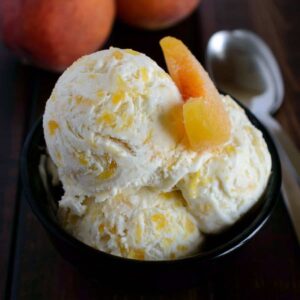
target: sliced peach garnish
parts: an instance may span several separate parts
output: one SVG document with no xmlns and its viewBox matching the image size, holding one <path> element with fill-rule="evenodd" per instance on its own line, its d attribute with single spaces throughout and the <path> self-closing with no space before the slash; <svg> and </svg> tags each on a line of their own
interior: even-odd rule
<svg viewBox="0 0 300 300">
<path fill-rule="evenodd" d="M 202 151 L 218 146 L 229 140 L 231 128 L 228 116 L 221 102 L 213 98 L 210 100 L 202 97 L 197 98 L 190 98 L 183 106 L 183 117 L 186 133 L 190 144 L 193 150 Z"/>
<path fill-rule="evenodd" d="M 216 98 L 220 98 L 219 94 L 216 88 L 206 72 L 200 63 L 190 51 L 183 43 L 183 42 L 175 38 L 171 37 L 166 37 L 160 40 L 160 44 L 163 52 L 169 73 L 179 89 L 185 101 L 186 100 L 191 97 L 203 97 L 207 99 Z"/>
<path fill-rule="evenodd" d="M 221 97 L 213 83 L 200 63 L 183 43 L 178 39 L 171 37 L 165 37 L 160 42 L 164 55 L 169 73 L 180 91 L 184 100 L 187 101 L 183 106 L 183 117 L 186 134 L 189 140 L 191 147 L 195 150 L 204 150 L 221 145 L 230 139 L 231 126 L 229 117 L 224 107 Z"/>
</svg>

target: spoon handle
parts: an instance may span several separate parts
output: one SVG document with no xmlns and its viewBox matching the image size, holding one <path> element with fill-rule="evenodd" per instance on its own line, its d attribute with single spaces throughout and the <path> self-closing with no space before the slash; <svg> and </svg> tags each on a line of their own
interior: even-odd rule
<svg viewBox="0 0 300 300">
<path fill-rule="evenodd" d="M 281 126 L 274 118 L 269 115 L 265 115 L 261 117 L 258 118 L 262 121 L 261 122 L 265 124 L 269 131 L 272 135 L 274 139 L 277 144 L 275 145 L 278 147 L 282 147 L 284 152 L 285 149 L 285 156 L 287 156 L 287 159 L 288 167 L 293 174 L 296 178 L 299 184 L 300 182 L 300 153 L 295 145 L 286 132 L 285 133 L 283 129 Z"/>
<path fill-rule="evenodd" d="M 274 119 L 269 116 L 257 116 L 270 132 L 277 147 L 281 163 L 282 173 L 282 187 L 283 197 L 287 210 L 289 214 L 297 237 L 299 243 L 300 245 L 300 187 L 298 183 L 295 175 L 296 173 L 291 162 L 280 141 L 279 135 L 283 135 L 283 130 L 279 131 L 277 129 L 274 125 L 274 121 L 277 123 Z"/>
<path fill-rule="evenodd" d="M 281 159 L 282 163 L 282 187 L 283 197 L 284 201 L 292 222 L 298 241 L 299 245 L 300 243 L 300 189 L 294 177 L 292 176 L 287 167 L 284 163 L 284 160 Z"/>
</svg>

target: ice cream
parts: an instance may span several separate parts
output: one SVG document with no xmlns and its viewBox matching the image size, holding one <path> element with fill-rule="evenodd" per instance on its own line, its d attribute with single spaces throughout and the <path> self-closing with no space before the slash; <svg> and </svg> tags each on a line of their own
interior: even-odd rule
<svg viewBox="0 0 300 300">
<path fill-rule="evenodd" d="M 60 218 L 66 229 L 80 240 L 93 247 L 111 254 L 137 259 L 148 260 L 174 259 L 195 252 L 201 244 L 203 238 L 197 227 L 197 223 L 194 218 L 187 210 L 184 200 L 179 192 L 173 192 L 157 194 L 157 191 L 144 188 L 137 191 L 128 189 L 124 192 L 113 197 L 101 203 L 96 203 L 93 198 L 85 201 L 87 208 L 82 217 L 75 216 L 69 209 L 63 208 L 60 209 Z"/>
<path fill-rule="evenodd" d="M 49 153 L 55 164 L 65 192 L 59 203 L 58 217 L 63 228 L 76 238 L 97 249 L 114 255 L 143 260 L 157 260 L 178 258 L 198 252 L 204 240 L 204 234 L 218 233 L 240 218 L 260 198 L 267 184 L 271 168 L 270 154 L 261 133 L 251 124 L 244 112 L 229 96 L 220 96 L 203 69 L 199 69 L 195 58 L 190 59 L 184 48 L 176 48 L 181 57 L 177 62 L 172 39 L 168 63 L 176 77 L 175 81 L 153 61 L 145 55 L 129 49 L 110 48 L 81 58 L 65 71 L 58 81 L 46 106 L 43 122 L 45 138 Z M 184 100 L 198 92 L 197 85 L 191 85 L 191 80 L 196 78 L 201 93 L 194 100 L 202 115 L 202 119 L 189 112 L 184 113 Z M 177 67 L 184 57 L 191 71 L 184 70 L 184 65 Z M 226 129 L 222 133 L 222 126 L 226 121 Z M 196 132 L 201 124 L 201 135 Z M 204 115 L 215 110 L 208 118 Z M 202 98 L 206 101 L 205 105 L 201 105 Z"/>
<path fill-rule="evenodd" d="M 146 56 L 132 50 L 124 50 L 111 48 L 84 57 L 73 64 L 59 79 L 47 104 L 43 120 L 45 137 L 50 155 L 58 167 L 59 175 L 64 187 L 65 194 L 62 200 L 62 205 L 69 206 L 79 213 L 84 209 L 81 204 L 86 196 L 94 196 L 101 200 L 105 199 L 104 194 L 108 197 L 117 193 L 126 188 L 137 188 L 145 186 L 158 186 L 167 192 L 179 179 L 183 174 L 189 172 L 194 160 L 198 159 L 196 153 L 184 148 L 180 142 L 183 132 L 180 111 L 182 100 L 181 96 L 176 86 L 169 76 L 156 63 Z"/>
<path fill-rule="evenodd" d="M 261 132 L 252 125 L 241 107 L 236 104 L 229 96 L 222 97 L 223 102 L 230 118 L 232 129 L 230 141 L 209 156 L 201 162 L 198 170 L 187 175 L 179 182 L 177 186 L 183 193 L 184 197 L 188 203 L 189 209 L 197 219 L 200 230 L 205 233 L 217 233 L 236 221 L 257 201 L 264 191 L 267 184 L 271 168 L 271 161 L 267 146 L 262 136 Z"/>
</svg>

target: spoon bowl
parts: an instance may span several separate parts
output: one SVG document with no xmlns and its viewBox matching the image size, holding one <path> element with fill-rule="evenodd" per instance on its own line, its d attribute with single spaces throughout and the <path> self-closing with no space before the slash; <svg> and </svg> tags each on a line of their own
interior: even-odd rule
<svg viewBox="0 0 300 300">
<path fill-rule="evenodd" d="M 206 57 L 207 67 L 208 71 L 220 89 L 225 91 L 241 100 L 244 104 L 254 112 L 262 112 L 272 114 L 276 112 L 282 104 L 284 91 L 283 82 L 279 68 L 273 55 L 263 40 L 256 35 L 246 30 L 236 30 L 232 31 L 221 31 L 214 34 L 209 41 L 207 48 Z"/>
</svg>

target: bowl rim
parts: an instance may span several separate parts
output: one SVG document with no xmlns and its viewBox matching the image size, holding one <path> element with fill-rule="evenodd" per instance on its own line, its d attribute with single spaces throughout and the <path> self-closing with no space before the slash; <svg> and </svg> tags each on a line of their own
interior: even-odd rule
<svg viewBox="0 0 300 300">
<path fill-rule="evenodd" d="M 262 227 L 270 217 L 276 204 L 280 194 L 281 180 L 281 166 L 277 150 L 273 141 L 270 135 L 266 129 L 256 117 L 243 105 L 233 97 L 231 97 L 239 106 L 243 108 L 252 125 L 261 131 L 270 153 L 272 164 L 272 169 L 277 171 L 271 173 L 269 180 L 272 180 L 274 188 L 269 196 L 249 226 L 242 231 L 227 242 L 213 249 L 173 260 L 140 260 L 117 256 L 94 248 L 82 242 L 71 235 L 64 230 L 48 216 L 43 214 L 37 202 L 40 199 L 34 199 L 30 183 L 28 171 L 28 163 L 27 159 L 32 139 L 43 126 L 42 122 L 43 116 L 39 117 L 28 133 L 22 151 L 20 161 L 20 165 L 21 181 L 25 197 L 35 215 L 46 230 L 56 237 L 73 247 L 79 248 L 94 255 L 101 255 L 106 257 L 110 260 L 138 265 L 153 265 L 155 264 L 174 265 L 178 266 L 182 264 L 193 263 L 213 260 L 224 256 L 239 248 L 252 238 Z"/>
</svg>

